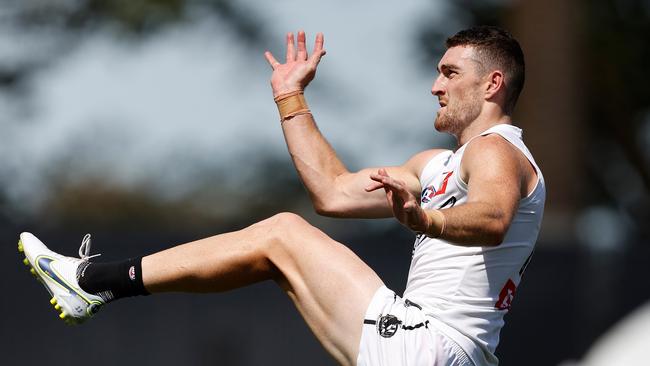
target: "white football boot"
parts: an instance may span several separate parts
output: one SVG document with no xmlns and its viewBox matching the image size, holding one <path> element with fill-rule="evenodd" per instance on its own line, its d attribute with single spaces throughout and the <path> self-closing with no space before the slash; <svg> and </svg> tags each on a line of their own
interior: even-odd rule
<svg viewBox="0 0 650 366">
<path fill-rule="evenodd" d="M 78 282 L 78 271 L 85 268 L 89 259 L 97 255 L 89 256 L 90 246 L 90 234 L 85 235 L 79 250 L 79 258 L 69 257 L 61 255 L 50 250 L 37 238 L 32 233 L 22 232 L 18 244 L 18 251 L 25 255 L 24 264 L 30 267 L 30 271 L 45 287 L 52 296 L 50 302 L 59 313 L 59 317 L 69 324 L 80 324 L 94 315 L 106 302 L 103 298 L 95 294 L 87 293 L 80 288 Z"/>
</svg>

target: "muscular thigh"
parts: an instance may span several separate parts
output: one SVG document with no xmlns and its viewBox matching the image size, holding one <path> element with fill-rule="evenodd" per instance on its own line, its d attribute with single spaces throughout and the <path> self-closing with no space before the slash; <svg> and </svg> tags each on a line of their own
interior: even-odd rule
<svg viewBox="0 0 650 366">
<path fill-rule="evenodd" d="M 355 365 L 365 312 L 375 292 L 383 283 L 374 271 L 369 267 L 348 248 L 334 240 L 296 215 L 290 214 L 280 214 L 262 223 L 274 241 L 268 248 L 268 258 L 278 269 L 280 274 L 278 281 L 293 301 L 305 320 L 324 347 L 342 364 Z"/>
</svg>

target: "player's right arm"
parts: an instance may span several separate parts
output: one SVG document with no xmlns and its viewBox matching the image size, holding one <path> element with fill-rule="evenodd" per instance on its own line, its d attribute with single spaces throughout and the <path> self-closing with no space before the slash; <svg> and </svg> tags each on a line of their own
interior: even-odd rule
<svg viewBox="0 0 650 366">
<path fill-rule="evenodd" d="M 384 191 L 372 189 L 375 183 L 370 177 L 374 173 L 380 169 L 376 168 L 363 169 L 357 172 L 350 172 L 340 160 L 331 146 L 319 131 L 311 115 L 307 114 L 298 116 L 283 123 L 283 130 L 288 149 L 298 173 L 310 196 L 316 212 L 322 215 L 336 217 L 379 218 L 393 216 L 392 209 L 387 200 Z M 419 198 L 421 189 L 419 175 L 425 164 L 436 154 L 444 150 L 427 150 L 414 156 L 403 165 L 383 168 L 398 179 L 402 181 L 409 191 Z"/>
<path fill-rule="evenodd" d="M 308 114 L 299 114 L 284 121 L 282 127 L 289 152 L 298 173 L 311 198 L 316 211 L 320 214 L 328 216 L 369 218 L 392 217 L 392 210 L 384 193 L 374 188 L 375 182 L 371 181 L 370 174 L 378 172 L 377 168 L 364 169 L 357 172 L 350 172 L 341 161 L 334 150 L 319 130 L 312 115 Z M 292 33 L 287 34 L 287 50 L 286 61 L 283 65 L 277 61 L 270 52 L 265 53 L 267 60 L 274 70 L 271 79 L 271 85 L 275 97 L 298 91 L 302 91 L 314 77 L 318 63 L 325 52 L 323 48 L 323 35 L 319 33 L 316 37 L 315 48 L 308 58 L 305 42 L 305 34 L 302 31 L 298 33 L 296 50 Z M 414 156 L 402 166 L 384 168 L 393 176 L 404 183 L 408 190 L 418 197 L 420 190 L 419 175 L 426 162 L 442 150 L 429 150 Z"/>
</svg>

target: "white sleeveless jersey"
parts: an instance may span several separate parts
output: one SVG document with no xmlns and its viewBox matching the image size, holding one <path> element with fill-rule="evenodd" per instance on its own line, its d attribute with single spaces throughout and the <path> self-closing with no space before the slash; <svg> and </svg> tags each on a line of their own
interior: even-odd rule
<svg viewBox="0 0 650 366">
<path fill-rule="evenodd" d="M 503 242 L 496 247 L 465 247 L 440 239 L 435 239 L 420 235 L 415 240 L 412 260 L 404 297 L 421 306 L 436 327 L 463 348 L 477 366 L 499 364 L 494 352 L 499 341 L 499 333 L 522 275 L 531 257 L 541 224 L 545 198 L 545 186 L 543 177 L 532 156 L 522 140 L 522 130 L 512 125 L 501 124 L 491 128 L 480 135 L 498 134 L 511 143 L 526 156 L 537 172 L 538 182 L 532 193 L 520 201 L 517 211 Z M 421 207 L 425 209 L 443 209 L 464 204 L 467 200 L 467 184 L 460 178 L 460 164 L 465 150 L 470 141 L 454 152 L 447 152 L 439 154 L 429 161 L 421 173 L 420 182 L 423 189 L 421 197 Z"/>
</svg>

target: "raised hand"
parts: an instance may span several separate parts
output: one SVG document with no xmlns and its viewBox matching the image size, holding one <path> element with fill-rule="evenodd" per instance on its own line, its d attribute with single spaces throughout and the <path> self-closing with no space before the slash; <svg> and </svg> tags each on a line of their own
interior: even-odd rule
<svg viewBox="0 0 650 366">
<path fill-rule="evenodd" d="M 390 177 L 385 169 L 381 168 L 377 173 L 371 173 L 370 178 L 374 181 L 365 188 L 368 192 L 383 188 L 386 194 L 386 197 L 396 219 L 401 223 L 410 229 L 418 233 L 425 233 L 430 224 L 429 218 L 425 212 L 421 207 L 417 199 L 407 188 L 405 182 Z"/>
<path fill-rule="evenodd" d="M 273 69 L 271 79 L 271 83 L 274 97 L 284 94 L 299 90 L 303 90 L 314 78 L 318 64 L 326 52 L 323 48 L 324 38 L 322 33 L 316 34 L 315 44 L 311 56 L 308 56 L 306 45 L 306 37 L 304 31 L 299 31 L 297 38 L 297 50 L 294 44 L 294 37 L 293 33 L 287 33 L 286 63 L 282 64 L 276 60 L 269 50 L 264 53 L 265 57 Z"/>
</svg>

